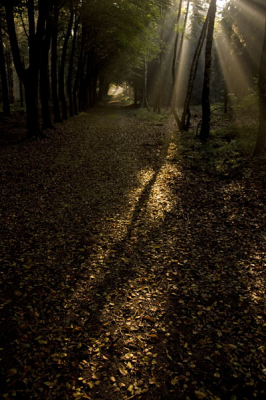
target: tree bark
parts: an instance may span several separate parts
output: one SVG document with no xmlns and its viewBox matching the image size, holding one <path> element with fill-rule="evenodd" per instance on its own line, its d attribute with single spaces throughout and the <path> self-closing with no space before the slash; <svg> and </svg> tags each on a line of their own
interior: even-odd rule
<svg viewBox="0 0 266 400">
<path fill-rule="evenodd" d="M 45 35 L 43 42 L 42 53 L 40 73 L 40 95 L 42 107 L 42 116 L 43 122 L 42 129 L 55 129 L 51 121 L 50 109 L 49 102 L 49 55 L 51 40 L 52 32 L 50 19 L 47 23 Z"/>
<path fill-rule="evenodd" d="M 25 88 L 26 105 L 27 115 L 27 134 L 29 138 L 43 136 L 40 130 L 39 124 L 38 105 L 38 77 L 40 68 L 41 50 L 49 2 L 42 0 L 38 1 L 39 10 L 37 22 L 37 27 L 35 27 L 34 4 L 34 0 L 28 0 L 27 5 L 28 9 L 29 29 L 29 67 L 25 69 L 22 62 L 16 33 L 14 18 L 14 7 L 13 3 L 7 0 L 4 3 L 9 36 L 15 67 L 19 78 L 22 82 Z"/>
<path fill-rule="evenodd" d="M 14 103 L 14 80 L 13 69 L 12 60 L 12 56 L 10 52 L 7 52 L 6 57 L 7 74 L 8 84 L 9 99 L 9 103 L 12 104 Z"/>
<path fill-rule="evenodd" d="M 82 27 L 81 40 L 79 56 L 78 62 L 78 66 L 74 82 L 73 91 L 73 100 L 74 114 L 77 115 L 79 111 L 80 107 L 79 108 L 80 100 L 78 105 L 78 99 L 77 99 L 81 76 L 85 63 L 85 59 L 86 55 L 84 51 L 85 43 L 85 31 L 84 27 Z"/>
<path fill-rule="evenodd" d="M 72 85 L 73 71 L 74 59 L 76 43 L 78 24 L 77 16 L 75 13 L 75 22 L 73 38 L 72 45 L 71 53 L 69 62 L 68 77 L 68 85 L 67 83 L 68 91 L 69 107 L 69 111 L 70 117 L 73 117 L 74 113 L 74 105 L 73 92 Z"/>
<path fill-rule="evenodd" d="M 162 81 L 162 54 L 163 50 L 162 49 L 162 45 L 164 37 L 164 29 L 165 15 L 163 11 L 162 6 L 160 10 L 161 19 L 160 24 L 161 24 L 160 35 L 160 41 L 161 41 L 159 57 L 159 76 L 157 92 L 156 98 L 153 111 L 154 112 L 158 111 L 156 112 L 159 114 L 161 113 L 161 109 Z"/>
<path fill-rule="evenodd" d="M 266 138 L 266 13 L 264 10 L 265 20 L 264 39 L 263 46 L 260 63 L 259 74 L 259 124 L 256 143 L 254 151 L 255 156 L 263 154 L 265 152 Z"/>
<path fill-rule="evenodd" d="M 8 85 L 6 69 L 6 65 L 4 49 L 3 42 L 2 32 L 1 21 L 1 17 L 0 19 L 0 70 L 2 87 L 2 91 L 3 111 L 3 116 L 8 117 L 11 115 L 10 111 L 9 96 Z"/>
<path fill-rule="evenodd" d="M 184 104 L 181 123 L 182 125 L 182 130 L 189 130 L 190 116 L 189 106 L 192 94 L 194 84 L 196 76 L 199 60 L 203 45 L 206 34 L 208 24 L 209 16 L 209 10 L 203 25 L 199 39 L 197 45 L 193 58 L 191 66 L 188 84 L 187 92 Z"/>
<path fill-rule="evenodd" d="M 199 136 L 202 141 L 206 141 L 208 139 L 210 131 L 210 101 L 209 97 L 210 93 L 211 64 L 212 58 L 212 48 L 213 38 L 214 26 L 216 11 L 216 0 L 211 0 L 208 27 L 206 46 L 205 61 L 205 67 L 203 88 L 202 97 L 202 123 L 201 127 L 200 136 Z"/>
<path fill-rule="evenodd" d="M 59 9 L 55 4 L 54 9 L 54 13 L 52 22 L 53 26 L 52 38 L 51 61 L 51 73 L 52 93 L 52 97 L 54 117 L 54 122 L 57 123 L 61 123 L 62 121 L 60 110 L 59 100 L 58 93 L 58 80 L 57 76 L 58 58 L 57 42 L 58 40 L 58 27 L 59 13 Z"/>
<path fill-rule="evenodd" d="M 40 137 L 44 136 L 41 133 L 39 123 L 38 97 L 38 90 L 36 80 L 32 74 L 31 69 L 27 69 L 25 74 L 24 83 L 26 108 L 27 112 L 26 114 L 27 128 L 27 135 L 28 139 Z"/>
<path fill-rule="evenodd" d="M 144 65 L 144 83 L 143 92 L 142 107 L 146 107 L 148 111 L 150 111 L 150 107 L 148 103 L 147 83 L 148 73 L 148 64 L 146 55 L 145 54 Z"/>
<path fill-rule="evenodd" d="M 224 81 L 224 114 L 227 114 L 228 112 L 228 91 L 226 81 Z"/>
<path fill-rule="evenodd" d="M 67 104 L 65 92 L 65 67 L 67 52 L 68 44 L 71 33 L 74 18 L 74 14 L 73 3 L 71 0 L 70 5 L 70 16 L 66 34 L 64 41 L 61 58 L 60 68 L 59 79 L 59 95 L 62 106 L 62 114 L 63 120 L 68 120 Z"/>
</svg>

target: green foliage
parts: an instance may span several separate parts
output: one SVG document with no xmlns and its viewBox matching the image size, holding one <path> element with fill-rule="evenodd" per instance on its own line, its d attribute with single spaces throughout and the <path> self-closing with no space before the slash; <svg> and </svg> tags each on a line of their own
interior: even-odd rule
<svg viewBox="0 0 266 400">
<path fill-rule="evenodd" d="M 216 104 L 212 110 L 211 117 L 212 129 L 210 133 L 210 137 L 206 144 L 202 144 L 195 135 L 193 137 L 191 131 L 182 134 L 180 140 L 184 159 L 191 168 L 213 174 L 224 175 L 246 175 L 245 164 L 252 154 L 254 149 L 257 133 L 257 119 L 258 111 L 256 91 L 251 91 L 249 95 L 242 99 L 237 105 L 233 106 L 229 116 L 222 113 L 222 104 Z M 194 112 L 199 111 L 195 108 Z"/>
<path fill-rule="evenodd" d="M 239 173 L 242 169 L 245 161 L 245 157 L 243 153 L 238 138 L 231 139 L 234 135 L 234 131 L 230 132 L 226 130 L 220 130 L 219 132 L 215 131 L 210 131 L 210 139 L 206 144 L 202 144 L 202 142 L 188 133 L 183 134 L 181 138 L 182 148 L 182 152 L 184 159 L 191 168 L 204 172 L 217 175 L 229 175 Z"/>
</svg>

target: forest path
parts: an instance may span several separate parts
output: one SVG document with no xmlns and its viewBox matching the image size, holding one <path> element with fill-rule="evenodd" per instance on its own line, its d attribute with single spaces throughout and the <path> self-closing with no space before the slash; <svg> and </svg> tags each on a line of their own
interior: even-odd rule
<svg viewBox="0 0 266 400">
<path fill-rule="evenodd" d="M 217 399 L 265 397 L 266 384 L 265 335 L 265 194 L 256 177 L 222 180 L 187 168 L 181 157 L 175 128 L 171 119 L 160 125 L 136 118 L 133 111 L 110 107 L 96 109 L 59 126 L 48 140 L 26 143 L 1 149 L 1 255 L 1 357 L 0 394 L 6 399 L 122 399 Z"/>
</svg>

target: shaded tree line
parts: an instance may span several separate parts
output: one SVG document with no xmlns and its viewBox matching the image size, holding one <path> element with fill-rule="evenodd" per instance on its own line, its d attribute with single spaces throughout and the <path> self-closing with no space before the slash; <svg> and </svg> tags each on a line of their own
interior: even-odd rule
<svg viewBox="0 0 266 400">
<path fill-rule="evenodd" d="M 0 64 L 3 102 L 5 115 L 10 115 L 6 70 L 6 64 L 3 41 L 3 33 L 8 37 L 12 52 L 14 65 L 20 81 L 24 87 L 26 107 L 27 131 L 27 137 L 43 137 L 43 129 L 53 129 L 53 123 L 62 121 L 94 105 L 107 91 L 110 80 L 110 65 L 114 65 L 114 59 L 121 65 L 123 57 L 132 63 L 137 54 L 139 43 L 134 43 L 135 38 L 145 34 L 147 27 L 154 18 L 161 3 L 157 1 L 131 1 L 127 2 L 119 1 L 113 3 L 106 0 L 93 2 L 84 0 L 1 0 L 0 51 Z M 39 121 L 39 102 L 41 104 L 42 128 Z M 22 38 L 27 39 L 27 54 Z M 50 99 L 52 103 L 52 111 L 50 105 Z"/>
<path fill-rule="evenodd" d="M 134 88 L 134 103 L 160 113 L 162 105 L 170 105 L 180 131 L 189 130 L 191 114 L 190 107 L 196 92 L 199 99 L 201 92 L 202 120 L 200 137 L 203 142 L 209 138 L 211 112 L 212 86 L 223 87 L 223 93 L 216 94 L 215 100 L 224 100 L 224 112 L 228 110 L 228 85 L 224 78 L 214 39 L 217 7 L 216 0 L 155 0 L 119 1 L 98 0 L 93 2 L 89 0 L 0 0 L 0 62 L 1 90 L 4 116 L 9 116 L 12 93 L 12 78 L 8 77 L 10 60 L 6 47 L 10 47 L 15 68 L 20 81 L 21 105 L 23 101 L 22 93 L 25 93 L 27 132 L 28 138 L 44 136 L 44 129 L 54 129 L 54 123 L 59 123 L 93 106 L 107 95 L 110 84 L 127 82 Z M 219 22 L 225 29 L 230 49 L 242 59 L 246 74 L 250 76 L 258 76 L 259 96 L 259 128 L 255 154 L 260 153 L 265 147 L 265 114 L 266 38 L 261 52 L 259 65 L 253 62 L 254 57 L 249 57 L 245 47 L 247 43 L 256 43 L 257 33 L 239 36 L 235 34 L 238 28 L 241 5 L 245 4 L 252 10 L 257 10 L 265 16 L 265 6 L 258 0 L 229 0 L 225 6 Z M 187 61 L 182 60 L 182 53 L 189 40 L 191 44 Z M 180 117 L 178 99 L 182 108 Z M 183 89 L 178 86 L 181 82 Z"/>
</svg>

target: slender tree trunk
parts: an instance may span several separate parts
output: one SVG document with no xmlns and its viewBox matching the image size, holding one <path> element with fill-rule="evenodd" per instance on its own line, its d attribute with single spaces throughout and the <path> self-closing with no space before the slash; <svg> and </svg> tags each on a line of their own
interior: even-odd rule
<svg viewBox="0 0 266 400">
<path fill-rule="evenodd" d="M 38 91 L 37 87 L 36 78 L 33 73 L 31 69 L 27 69 L 25 75 L 24 83 L 25 95 L 26 108 L 27 112 L 26 114 L 27 126 L 27 137 L 32 138 L 42 136 L 41 133 L 39 123 L 38 97 L 37 95 Z"/>
<path fill-rule="evenodd" d="M 148 65 L 147 58 L 145 55 L 144 64 L 144 83 L 143 94 L 142 107 L 146 107 L 148 111 L 150 111 L 150 107 L 148 103 L 147 83 L 148 71 Z"/>
<path fill-rule="evenodd" d="M 228 91 L 226 81 L 224 81 L 224 114 L 227 114 L 228 112 Z"/>
<path fill-rule="evenodd" d="M 42 116 L 43 122 L 42 129 L 55 129 L 51 121 L 50 111 L 49 98 L 49 55 L 51 39 L 51 35 L 52 33 L 51 28 L 50 21 L 48 21 L 46 29 L 45 36 L 43 41 L 42 52 L 41 64 L 40 73 L 40 95 L 42 107 Z"/>
<path fill-rule="evenodd" d="M 259 74 L 259 124 L 257 138 L 255 147 L 254 151 L 254 155 L 260 155 L 265 152 L 266 138 L 266 12 L 264 12 L 265 16 L 265 22 L 264 39 L 263 46 L 260 63 Z"/>
<path fill-rule="evenodd" d="M 156 110 L 159 115 L 161 111 L 161 101 L 162 81 L 162 48 L 160 49 L 159 58 L 159 79 L 158 83 L 157 94 L 155 103 L 153 111 L 155 112 L 156 112 Z M 160 10 L 161 18 L 161 26 L 160 35 L 161 47 L 163 42 L 164 36 L 164 24 L 165 16 L 163 12 L 163 11 L 162 7 Z"/>
<path fill-rule="evenodd" d="M 14 82 L 13 69 L 11 53 L 9 52 L 7 52 L 6 57 L 7 70 L 8 82 L 9 101 L 10 105 L 14 103 Z"/>
<path fill-rule="evenodd" d="M 192 94 L 194 84 L 201 52 L 206 34 L 208 24 L 209 16 L 209 10 L 208 13 L 204 22 L 201 32 L 193 58 L 191 66 L 188 84 L 187 92 L 184 104 L 181 123 L 182 125 L 182 130 L 187 130 L 189 129 L 190 117 L 190 113 L 189 106 Z"/>
<path fill-rule="evenodd" d="M 162 52 L 160 52 L 159 57 L 159 80 L 158 84 L 157 93 L 156 99 L 154 107 L 153 112 L 157 112 L 159 115 L 161 112 L 161 98 L 162 80 Z"/>
<path fill-rule="evenodd" d="M 189 11 L 190 0 L 187 0 L 187 6 L 186 10 L 185 17 L 183 25 L 182 33 L 180 41 L 180 45 L 178 47 L 177 56 L 178 68 L 180 64 L 180 59 L 181 53 L 183 46 L 187 24 L 188 19 Z"/>
<path fill-rule="evenodd" d="M 73 100 L 74 114 L 77 115 L 79 111 L 79 107 L 78 100 L 77 95 L 78 97 L 78 91 L 80 83 L 81 76 L 83 69 L 84 64 L 85 66 L 85 61 L 86 53 L 84 52 L 85 38 L 85 32 L 84 28 L 82 28 L 81 41 L 78 65 L 74 82 L 73 91 Z"/>
<path fill-rule="evenodd" d="M 78 26 L 78 23 L 77 16 L 74 17 L 76 17 L 73 36 L 71 53 L 69 62 L 68 77 L 68 85 L 67 83 L 68 91 L 69 107 L 69 111 L 70 117 L 73 117 L 74 113 L 74 105 L 73 94 L 72 85 L 73 71 L 74 59 L 76 42 Z"/>
<path fill-rule="evenodd" d="M 24 100 L 25 92 L 22 80 L 20 79 L 19 78 L 20 94 L 20 104 L 21 108 L 24 108 Z M 23 55 L 21 58 L 23 68 L 25 69 L 25 61 Z"/>
<path fill-rule="evenodd" d="M 182 0 L 180 0 L 179 5 L 177 19 L 177 28 L 175 40 L 174 44 L 174 48 L 172 66 L 172 72 L 173 88 L 174 88 L 176 77 L 176 64 L 177 52 L 177 48 L 179 36 L 179 25 L 180 21 L 182 4 Z"/>
<path fill-rule="evenodd" d="M 63 120 L 67 120 L 68 118 L 67 108 L 67 104 L 65 92 L 65 67 L 67 52 L 68 44 L 71 33 L 73 22 L 74 17 L 74 13 L 72 1 L 71 0 L 70 7 L 70 16 L 67 30 L 66 35 L 64 41 L 62 52 L 60 67 L 59 82 L 59 96 L 61 101 L 62 107 L 62 114 Z"/>
<path fill-rule="evenodd" d="M 59 101 L 58 92 L 58 80 L 57 76 L 58 58 L 57 42 L 58 40 L 58 28 L 59 12 L 59 8 L 56 6 L 54 6 L 53 25 L 52 41 L 51 60 L 51 67 L 52 97 L 54 116 L 54 122 L 57 123 L 63 122 L 61 117 Z"/>
<path fill-rule="evenodd" d="M 207 37 L 205 59 L 205 67 L 203 88 L 202 97 L 202 122 L 200 134 L 200 138 L 203 142 L 208 139 L 210 131 L 210 97 L 209 99 L 210 91 L 211 65 L 212 55 L 212 48 L 213 38 L 214 26 L 216 11 L 216 0 L 211 0 Z"/>
<path fill-rule="evenodd" d="M 177 113 L 176 108 L 177 95 L 176 90 L 176 78 L 178 69 L 178 67 L 176 72 L 175 70 L 175 82 L 173 90 L 172 102 L 171 107 L 171 111 L 174 117 L 180 131 L 184 130 L 183 129 L 182 123 Z M 184 37 L 187 23 L 188 17 L 189 8 L 190 0 L 187 1 L 187 6 L 186 13 L 183 25 L 183 31 L 178 49 L 176 57 L 177 60 L 180 61 L 180 57 L 183 45 Z"/>
<path fill-rule="evenodd" d="M 92 93 L 92 106 L 96 105 L 98 102 L 97 86 L 98 82 L 98 72 L 96 70 L 93 72 L 92 81 L 92 87 L 91 85 Z"/>
<path fill-rule="evenodd" d="M 80 76 L 79 89 L 79 107 L 80 111 L 87 111 L 90 105 L 90 91 L 91 69 L 91 58 L 90 56 L 87 52 L 84 57 L 83 63 Z"/>
<path fill-rule="evenodd" d="M 6 64 L 4 50 L 2 32 L 1 21 L 1 17 L 0 19 L 0 70 L 2 87 L 2 91 L 3 111 L 3 115 L 7 117 L 11 115 L 10 113 L 9 94 L 8 89 L 8 85 L 6 69 Z"/>
</svg>

